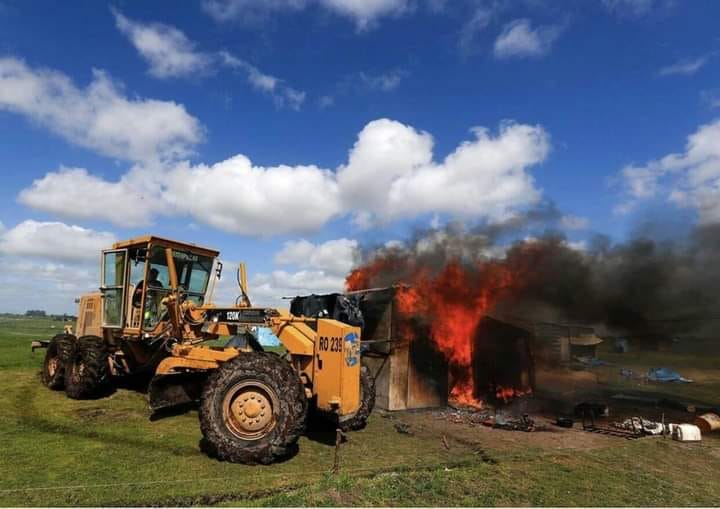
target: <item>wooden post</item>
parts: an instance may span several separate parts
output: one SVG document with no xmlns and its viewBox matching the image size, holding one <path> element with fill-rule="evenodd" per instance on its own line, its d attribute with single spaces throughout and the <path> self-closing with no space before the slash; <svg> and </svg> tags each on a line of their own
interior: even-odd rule
<svg viewBox="0 0 720 509">
<path fill-rule="evenodd" d="M 664 439 L 668 438 L 667 437 L 667 435 L 665 425 L 665 416 L 663 411 L 662 416 L 662 434 Z"/>
<path fill-rule="evenodd" d="M 340 459 L 339 455 L 340 451 L 340 446 L 342 439 L 343 434 L 341 430 L 337 427 L 336 431 L 335 452 L 333 470 L 333 474 L 338 474 L 340 470 Z"/>
</svg>

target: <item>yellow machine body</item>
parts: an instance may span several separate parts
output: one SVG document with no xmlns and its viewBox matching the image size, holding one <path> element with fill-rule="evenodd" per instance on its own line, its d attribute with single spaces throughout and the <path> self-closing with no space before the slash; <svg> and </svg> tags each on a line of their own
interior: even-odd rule
<svg viewBox="0 0 720 509">
<path fill-rule="evenodd" d="M 360 329 L 335 320 L 321 319 L 317 322 L 316 351 L 313 364 L 314 376 L 313 383 L 318 409 L 329 411 L 336 411 L 341 415 L 349 414 L 357 410 L 360 404 Z"/>
<path fill-rule="evenodd" d="M 155 369 L 156 375 L 172 375 L 206 371 L 218 368 L 223 363 L 242 355 L 248 347 L 212 347 L 200 345 L 204 341 L 241 334 L 253 327 L 269 327 L 290 354 L 290 362 L 299 374 L 308 397 L 319 410 L 337 415 L 341 420 L 356 413 L 361 404 L 360 373 L 360 328 L 330 319 L 293 316 L 285 309 L 251 307 L 248 296 L 245 270 L 242 266 L 238 275 L 241 295 L 234 306 L 218 306 L 212 303 L 212 292 L 208 282 L 205 293 L 194 300 L 183 300 L 182 276 L 191 272 L 194 255 L 213 261 L 213 272 L 217 264 L 217 251 L 153 236 L 147 236 L 117 243 L 103 254 L 101 292 L 80 297 L 76 336 L 93 335 L 104 337 L 107 341 L 124 346 L 112 368 L 127 364 L 130 356 L 135 364 L 153 361 L 154 352 L 146 344 L 146 338 L 166 337 L 175 340 Z M 138 289 L 130 281 L 131 272 L 139 272 L 146 281 L 150 270 L 150 262 L 136 257 L 141 252 L 144 257 L 157 256 L 167 269 L 162 299 L 156 298 L 155 306 L 163 308 L 163 317 L 149 328 L 144 325 L 143 313 L 151 298 L 147 288 L 143 288 L 137 309 L 133 307 L 133 291 Z"/>
</svg>

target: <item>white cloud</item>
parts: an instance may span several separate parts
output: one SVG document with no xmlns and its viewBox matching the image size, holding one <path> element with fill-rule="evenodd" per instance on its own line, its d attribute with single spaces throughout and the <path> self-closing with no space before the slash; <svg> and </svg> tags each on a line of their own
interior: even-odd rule
<svg viewBox="0 0 720 509">
<path fill-rule="evenodd" d="M 201 165 L 180 165 L 166 176 L 165 198 L 180 211 L 189 213 L 197 220 L 229 232 L 256 235 L 266 235 L 317 230 L 340 211 L 337 185 L 331 172 L 312 166 L 288 166 L 262 167 L 254 166 L 247 157 L 239 155 L 211 166 Z"/>
<path fill-rule="evenodd" d="M 286 107 L 298 111 L 305 100 L 305 92 L 294 89 L 288 86 L 280 79 L 263 72 L 255 66 L 227 51 L 212 53 L 203 52 L 196 49 L 196 44 L 192 41 L 180 30 L 172 26 L 160 23 L 143 23 L 132 20 L 113 8 L 117 28 L 130 39 L 136 49 L 148 63 L 150 75 L 161 78 L 196 76 L 200 73 L 209 72 L 221 65 L 244 73 L 249 84 L 254 89 L 271 96 L 278 108 Z"/>
<path fill-rule="evenodd" d="M 396 69 L 377 75 L 373 75 L 361 72 L 359 74 L 360 79 L 368 88 L 387 92 L 396 89 L 404 78 L 408 75 L 407 71 L 400 69 Z"/>
<path fill-rule="evenodd" d="M 648 162 L 645 166 L 627 166 L 620 173 L 621 181 L 624 185 L 625 199 L 616 209 L 617 213 L 628 213 L 639 201 L 659 196 L 682 207 L 690 207 L 697 210 L 701 221 L 706 222 L 720 221 L 720 119 L 715 121 L 701 126 L 688 137 L 684 152 L 670 154 L 660 159 Z"/>
<path fill-rule="evenodd" d="M 496 137 L 483 128 L 472 129 L 476 139 L 464 142 L 441 163 L 433 162 L 433 140 L 429 134 L 389 119 L 381 119 L 369 123 L 361 132 L 350 154 L 349 163 L 338 170 L 338 180 L 344 204 L 356 212 L 370 213 L 382 220 L 391 220 L 426 213 L 444 213 L 459 217 L 471 217 L 500 220 L 519 208 L 536 203 L 541 198 L 528 169 L 544 160 L 550 150 L 549 137 L 541 127 L 509 123 L 504 123 Z"/>
<path fill-rule="evenodd" d="M 221 51 L 219 54 L 224 65 L 233 69 L 242 71 L 246 73 L 248 83 L 255 89 L 266 94 L 270 95 L 278 108 L 287 107 L 292 110 L 299 111 L 306 98 L 306 93 L 292 88 L 284 84 L 283 80 L 262 72 L 258 68 L 226 51 Z"/>
<path fill-rule="evenodd" d="M 710 56 L 707 55 L 692 59 L 683 59 L 671 65 L 662 68 L 659 72 L 659 76 L 678 75 L 690 75 L 694 74 L 702 68 L 707 62 Z"/>
<path fill-rule="evenodd" d="M 264 305 L 282 307 L 289 307 L 289 301 L 281 298 L 286 297 L 292 297 L 314 293 L 319 294 L 338 292 L 343 292 L 345 280 L 343 276 L 337 276 L 329 275 L 323 271 L 303 270 L 296 272 L 289 272 L 281 270 L 276 270 L 269 273 L 259 273 L 250 281 L 250 296 L 254 305 Z"/>
<path fill-rule="evenodd" d="M 184 107 L 173 102 L 138 98 L 128 99 L 105 72 L 93 70 L 93 79 L 86 89 L 78 89 L 67 76 L 59 72 L 43 69 L 31 69 L 23 61 L 13 58 L 0 58 L 0 108 L 23 115 L 49 129 L 72 143 L 91 149 L 101 154 L 125 160 L 140 161 L 174 158 L 189 155 L 193 146 L 203 139 L 203 131 L 197 119 L 187 113 Z"/>
<path fill-rule="evenodd" d="M 319 108 L 323 109 L 328 108 L 334 105 L 335 101 L 334 97 L 329 95 L 323 95 L 325 96 L 321 96 L 318 100 L 318 104 Z"/>
<path fill-rule="evenodd" d="M 542 127 L 504 122 L 496 136 L 482 128 L 473 128 L 474 139 L 462 143 L 442 162 L 433 161 L 433 140 L 431 135 L 395 121 L 380 119 L 367 124 L 359 134 L 346 164 L 333 171 L 312 165 L 257 167 L 242 153 L 212 166 L 186 162 L 161 165 L 138 165 L 117 181 L 109 181 L 80 169 L 62 169 L 37 180 L 19 195 L 20 202 L 34 208 L 74 218 L 107 220 L 124 227 L 147 225 L 156 214 L 190 215 L 191 220 L 230 232 L 259 236 L 316 231 L 334 217 L 352 214 L 356 225 L 367 228 L 375 224 L 425 214 L 442 214 L 458 218 L 500 220 L 538 201 L 541 195 L 529 171 L 531 167 L 543 161 L 550 149 L 549 137 Z"/>
<path fill-rule="evenodd" d="M 496 13 L 497 6 L 481 5 L 476 7 L 472 15 L 463 25 L 460 34 L 458 44 L 461 50 L 468 53 L 473 51 L 478 33 L 484 30 L 490 23 Z"/>
<path fill-rule="evenodd" d="M 12 257 L 3 258 L 3 270 L 0 274 L 0 307 L 3 311 L 21 313 L 29 309 L 43 309 L 50 313 L 64 313 L 77 314 L 78 309 L 73 300 L 86 292 L 97 291 L 100 279 L 96 253 L 95 263 L 87 262 L 81 264 Z"/>
<path fill-rule="evenodd" d="M 118 29 L 129 38 L 133 45 L 150 65 L 150 73 L 156 77 L 163 78 L 192 75 L 205 70 L 211 65 L 212 58 L 208 55 L 197 51 L 194 44 L 179 30 L 171 26 L 159 23 L 143 23 L 131 20 L 115 9 L 111 8 Z"/>
<path fill-rule="evenodd" d="M 403 13 L 409 8 L 409 4 L 408 0 L 319 0 L 324 7 L 337 13 L 354 19 L 358 30 L 363 30 L 368 28 L 378 19 L 385 16 L 398 15 Z"/>
<path fill-rule="evenodd" d="M 393 239 L 386 242 L 385 241 L 384 248 L 387 249 L 404 249 L 405 247 L 405 242 L 401 240 Z"/>
<path fill-rule="evenodd" d="M 0 253 L 7 255 L 41 257 L 53 260 L 97 260 L 102 249 L 110 247 L 116 240 L 115 236 L 111 233 L 105 232 L 99 232 L 73 225 L 69 225 L 59 222 L 39 222 L 32 220 L 26 220 L 14 227 L 0 232 Z"/>
<path fill-rule="evenodd" d="M 202 6 L 204 11 L 216 21 L 220 22 L 237 21 L 255 22 L 263 19 L 272 12 L 285 13 L 290 13 L 305 8 L 309 0 L 203 0 Z"/>
<path fill-rule="evenodd" d="M 603 0 L 603 3 L 609 11 L 621 14 L 629 14 L 639 16 L 649 13 L 652 9 L 660 4 L 662 0 Z"/>
<path fill-rule="evenodd" d="M 332 275 L 344 276 L 357 264 L 360 256 L 358 242 L 347 238 L 341 238 L 328 241 L 321 244 L 314 244 L 304 239 L 288 241 L 284 243 L 283 248 L 275 255 L 274 262 L 279 265 L 293 265 L 305 269 L 320 269 Z"/>
<path fill-rule="evenodd" d="M 116 182 L 111 182 L 91 174 L 86 169 L 61 167 L 58 172 L 50 172 L 43 177 L 34 181 L 30 187 L 22 190 L 17 198 L 19 202 L 35 209 L 71 218 L 90 220 L 105 220 L 122 227 L 144 226 L 150 224 L 153 214 L 163 209 L 160 195 L 162 183 L 155 179 L 151 172 L 139 167 L 129 172 Z"/>
<path fill-rule="evenodd" d="M 377 20 L 382 17 L 399 15 L 410 9 L 410 0 L 204 0 L 203 5 L 204 10 L 214 19 L 219 22 L 236 21 L 243 21 L 253 23 L 263 19 L 272 13 L 286 14 L 298 11 L 312 5 L 316 5 L 333 13 L 353 19 L 359 31 L 372 27 Z"/>
<path fill-rule="evenodd" d="M 710 108 L 720 108 L 720 90 L 714 89 L 716 90 L 705 90 L 701 91 L 700 95 L 702 102 Z"/>
<path fill-rule="evenodd" d="M 560 224 L 565 228 L 571 230 L 579 230 L 588 229 L 590 222 L 588 218 L 572 215 L 566 215 L 561 217 Z"/>
<path fill-rule="evenodd" d="M 559 25 L 541 26 L 533 29 L 530 20 L 526 19 L 519 19 L 506 24 L 502 31 L 494 43 L 494 54 L 496 58 L 503 59 L 507 58 L 540 57 L 549 53 L 550 49 L 562 30 Z"/>
</svg>

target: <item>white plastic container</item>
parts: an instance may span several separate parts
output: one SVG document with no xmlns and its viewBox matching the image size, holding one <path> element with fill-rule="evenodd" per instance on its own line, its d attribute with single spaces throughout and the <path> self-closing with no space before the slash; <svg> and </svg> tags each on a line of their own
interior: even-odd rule
<svg viewBox="0 0 720 509">
<path fill-rule="evenodd" d="M 691 424 L 680 424 L 676 425 L 672 431 L 672 435 L 673 439 L 678 441 L 687 442 L 701 441 L 702 439 L 701 432 L 699 427 Z"/>
</svg>

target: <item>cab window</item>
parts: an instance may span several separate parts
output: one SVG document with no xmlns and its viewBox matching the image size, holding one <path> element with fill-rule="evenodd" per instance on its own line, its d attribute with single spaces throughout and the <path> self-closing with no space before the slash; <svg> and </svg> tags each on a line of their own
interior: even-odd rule
<svg viewBox="0 0 720 509">
<path fill-rule="evenodd" d="M 143 314 L 143 329 L 150 330 L 154 328 L 160 321 L 164 319 L 167 312 L 166 307 L 162 302 L 170 290 L 169 272 L 166 259 L 165 248 L 161 246 L 155 246 L 151 248 L 147 266 L 146 279 L 138 283 L 138 288 L 141 284 L 145 294 L 145 304 Z"/>
<path fill-rule="evenodd" d="M 213 258 L 179 250 L 174 250 L 173 255 L 178 277 L 178 283 L 185 292 L 188 300 L 191 300 L 200 305 L 203 303 L 213 265 Z"/>
</svg>

